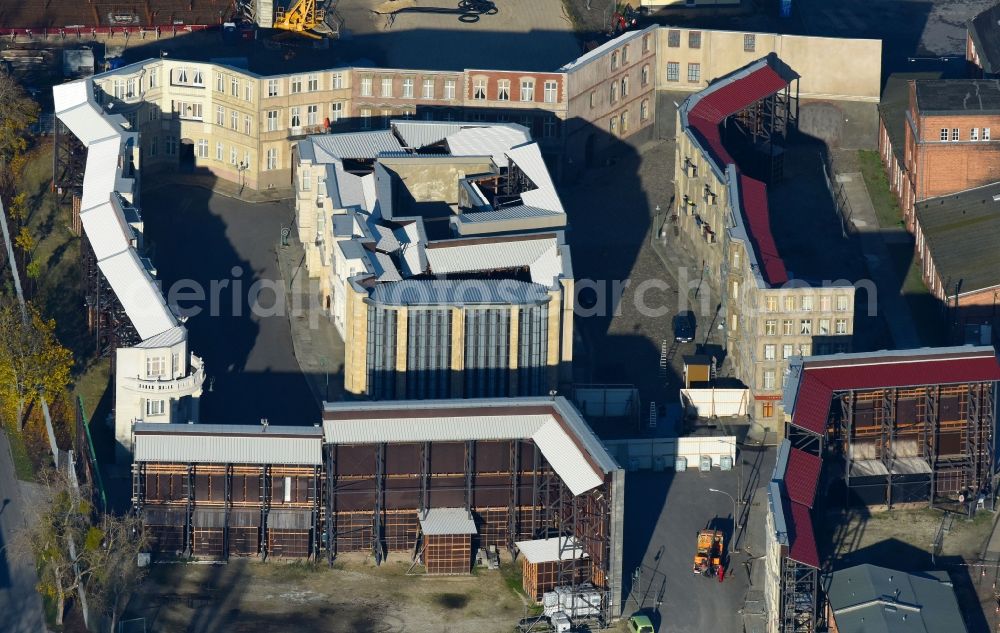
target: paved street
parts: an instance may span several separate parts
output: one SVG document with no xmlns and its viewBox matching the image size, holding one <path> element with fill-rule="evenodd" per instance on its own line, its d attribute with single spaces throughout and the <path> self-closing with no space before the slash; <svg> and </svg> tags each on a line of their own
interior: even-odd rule
<svg viewBox="0 0 1000 633">
<path fill-rule="evenodd" d="M 16 477 L 11 457 L 9 444 L 5 433 L 0 432 L 0 629 L 6 633 L 37 633 L 45 631 L 41 597 L 35 591 L 38 580 L 31 558 L 25 560 L 11 554 L 6 548 L 10 546 L 16 532 L 25 527 L 24 508 L 19 481 Z"/>
<path fill-rule="evenodd" d="M 252 204 L 218 195 L 200 187 L 173 185 L 168 194 L 166 188 L 144 192 L 143 205 L 147 241 L 151 246 L 165 294 L 181 280 L 189 280 L 185 295 L 195 286 L 205 290 L 206 301 L 180 301 L 183 307 L 201 306 L 203 312 L 189 319 L 190 348 L 205 359 L 208 380 L 201 404 L 202 422 L 257 424 L 263 417 L 275 424 L 310 424 L 319 420 L 319 409 L 295 358 L 283 296 L 280 300 L 273 289 L 282 287 L 275 257 L 281 228 L 292 226 L 293 214 L 290 204 L 283 202 Z M 256 283 L 260 291 L 255 294 L 260 310 L 251 310 L 250 294 Z"/>
<path fill-rule="evenodd" d="M 749 514 L 749 520 L 739 519 L 746 524 L 736 544 L 742 551 L 731 556 L 724 581 L 693 575 L 691 569 L 698 531 L 707 527 L 722 529 L 728 542 L 733 534 L 733 502 L 724 494 L 708 492 L 712 487 L 728 492 L 739 500 L 738 487 L 755 491 L 770 477 L 774 461 L 774 450 L 761 453 L 748 451 L 740 456 L 746 463 L 741 476 L 739 459 L 733 471 L 724 472 L 717 469 L 705 474 L 693 469 L 680 473 L 635 472 L 626 475 L 626 515 L 623 575 L 628 580 L 641 560 L 640 580 L 626 605 L 626 616 L 640 610 L 659 618 L 658 631 L 669 633 L 742 633 L 742 620 L 739 613 L 749 586 L 745 561 L 763 552 L 763 508 L 767 499 L 754 494 L 748 506 L 739 505 L 737 512 Z M 749 544 L 752 554 L 744 553 Z"/>
</svg>

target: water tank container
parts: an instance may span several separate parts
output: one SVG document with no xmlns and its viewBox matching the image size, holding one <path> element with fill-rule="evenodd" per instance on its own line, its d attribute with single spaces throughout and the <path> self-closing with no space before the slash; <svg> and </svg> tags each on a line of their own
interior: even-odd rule
<svg viewBox="0 0 1000 633">
<path fill-rule="evenodd" d="M 711 456 L 707 455 L 700 456 L 699 469 L 700 471 L 705 472 L 712 470 L 712 460 Z"/>
<path fill-rule="evenodd" d="M 688 459 L 684 456 L 678 456 L 675 461 L 675 470 L 679 472 L 685 471 L 688 466 Z"/>
<path fill-rule="evenodd" d="M 658 456 L 654 458 L 653 470 L 657 472 L 663 472 L 665 469 L 665 458 L 661 456 Z"/>
<path fill-rule="evenodd" d="M 727 455 L 723 455 L 720 460 L 720 466 L 721 470 L 726 471 L 730 471 L 733 466 L 733 460 L 731 456 Z"/>
</svg>

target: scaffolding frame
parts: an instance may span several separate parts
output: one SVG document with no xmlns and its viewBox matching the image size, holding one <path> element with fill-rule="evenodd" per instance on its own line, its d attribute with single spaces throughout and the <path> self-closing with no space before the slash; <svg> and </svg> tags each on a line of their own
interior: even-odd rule
<svg viewBox="0 0 1000 633">
<path fill-rule="evenodd" d="M 781 604 L 780 633 L 814 633 L 816 629 L 818 598 L 818 569 L 798 562 L 792 559 L 785 553 L 782 558 L 781 581 Z"/>
<path fill-rule="evenodd" d="M 790 82 L 781 89 L 752 103 L 727 119 L 726 128 L 731 121 L 735 130 L 747 137 L 753 147 L 759 148 L 763 146 L 766 150 L 768 169 L 764 179 L 769 183 L 778 182 L 783 176 L 783 147 L 791 130 L 797 127 L 799 115 L 799 94 L 798 79 L 794 79 L 795 91 L 793 96 Z"/>
</svg>

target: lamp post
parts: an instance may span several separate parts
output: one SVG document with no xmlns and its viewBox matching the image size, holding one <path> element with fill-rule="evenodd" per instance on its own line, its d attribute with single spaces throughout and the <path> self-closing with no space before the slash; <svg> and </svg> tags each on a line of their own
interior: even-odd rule
<svg viewBox="0 0 1000 633">
<path fill-rule="evenodd" d="M 737 532 L 740 527 L 738 523 L 737 504 L 735 498 L 730 493 L 714 488 L 708 488 L 709 492 L 723 494 L 730 498 L 733 504 L 733 523 L 734 525 L 733 534 L 729 544 L 728 550 L 730 555 L 738 551 L 734 547 L 734 542 L 736 539 Z"/>
</svg>

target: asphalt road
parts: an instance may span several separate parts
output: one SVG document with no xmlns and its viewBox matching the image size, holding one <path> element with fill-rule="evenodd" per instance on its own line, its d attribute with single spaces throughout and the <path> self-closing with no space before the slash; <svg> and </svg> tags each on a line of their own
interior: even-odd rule
<svg viewBox="0 0 1000 633">
<path fill-rule="evenodd" d="M 41 599 L 35 590 L 38 580 L 32 561 L 12 557 L 7 550 L 16 532 L 25 526 L 23 511 L 24 505 L 12 462 L 8 440 L 4 433 L 0 433 L 0 629 L 6 633 L 37 633 L 46 631 Z"/>
</svg>

